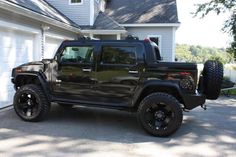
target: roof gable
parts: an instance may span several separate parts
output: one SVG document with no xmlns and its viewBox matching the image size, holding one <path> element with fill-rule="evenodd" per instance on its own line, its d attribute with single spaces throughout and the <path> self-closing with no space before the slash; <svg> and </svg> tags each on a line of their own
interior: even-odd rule
<svg viewBox="0 0 236 157">
<path fill-rule="evenodd" d="M 135 24 L 154 23 L 179 23 L 178 19 L 177 10 L 176 0 L 124 0 L 111 0 L 107 2 L 106 14 L 113 18 L 116 21 L 121 24 Z"/>
<path fill-rule="evenodd" d="M 55 20 L 59 21 L 72 26 L 75 27 L 79 28 L 79 26 L 68 18 L 63 14 L 52 6 L 43 0 L 5 0 L 11 3 L 19 6 L 37 13 L 48 17 Z"/>
<path fill-rule="evenodd" d="M 97 17 L 94 23 L 94 29 L 100 30 L 98 29 L 105 30 L 125 30 L 125 28 L 119 25 L 120 24 L 115 21 L 110 17 L 105 14 L 106 13 L 100 12 Z"/>
</svg>

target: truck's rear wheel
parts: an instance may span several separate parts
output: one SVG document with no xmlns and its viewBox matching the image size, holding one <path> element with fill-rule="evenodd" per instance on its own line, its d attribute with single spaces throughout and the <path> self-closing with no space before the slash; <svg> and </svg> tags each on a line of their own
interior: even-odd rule
<svg viewBox="0 0 236 157">
<path fill-rule="evenodd" d="M 205 94 L 207 99 L 209 99 L 214 100 L 218 98 L 220 94 L 222 81 L 223 79 L 223 65 L 219 61 L 215 61 L 209 60 L 204 64 L 204 68 L 202 73 L 203 77 L 203 94 Z"/>
<path fill-rule="evenodd" d="M 152 135 L 162 137 L 168 136 L 172 134 L 178 130 L 182 123 L 183 115 L 181 107 L 178 101 L 172 96 L 168 94 L 164 93 L 154 93 L 147 96 L 147 97 L 143 99 L 138 109 L 138 113 L 137 114 L 139 122 L 146 132 Z"/>
<path fill-rule="evenodd" d="M 19 89 L 16 92 L 14 99 L 13 105 L 17 115 L 22 119 L 25 121 L 27 121 L 34 122 L 43 120 L 48 114 L 50 110 L 50 104 L 42 90 L 39 86 L 35 85 L 27 85 L 23 86 Z"/>
</svg>

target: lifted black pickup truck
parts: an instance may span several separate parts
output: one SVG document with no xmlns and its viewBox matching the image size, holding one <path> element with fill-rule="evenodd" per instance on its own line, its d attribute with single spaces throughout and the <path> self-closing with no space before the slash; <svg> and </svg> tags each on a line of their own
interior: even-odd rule
<svg viewBox="0 0 236 157">
<path fill-rule="evenodd" d="M 143 128 L 149 133 L 156 136 L 167 136 L 173 134 L 181 125 L 183 117 L 183 110 L 191 110 L 196 107 L 204 105 L 206 99 L 217 99 L 219 95 L 223 74 L 223 68 L 222 64 L 216 61 L 207 61 L 198 81 L 198 76 L 197 65 L 192 63 L 162 62 L 158 47 L 154 43 L 149 40 L 135 40 L 107 41 L 81 39 L 76 41 L 64 41 L 59 48 L 54 58 L 35 62 L 27 63 L 13 69 L 12 74 L 12 78 L 16 91 L 14 98 L 14 108 L 18 116 L 26 121 L 41 121 L 49 113 L 51 101 L 63 106 L 71 107 L 77 105 L 107 108 L 137 112 L 138 119 Z"/>
</svg>

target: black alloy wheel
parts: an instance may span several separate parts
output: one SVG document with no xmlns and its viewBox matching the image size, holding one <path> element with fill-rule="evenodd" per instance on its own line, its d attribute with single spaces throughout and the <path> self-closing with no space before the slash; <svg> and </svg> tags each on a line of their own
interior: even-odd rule
<svg viewBox="0 0 236 157">
<path fill-rule="evenodd" d="M 168 94 L 164 93 L 153 93 L 146 97 L 141 103 L 138 110 L 138 119 L 140 123 L 146 132 L 155 136 L 164 137 L 168 136 L 176 132 L 181 125 L 183 117 L 183 115 L 181 107 L 178 101 L 172 96 Z"/>
<path fill-rule="evenodd" d="M 32 121 L 30 122 L 40 121 L 44 119 L 48 114 L 50 110 L 50 104 L 47 99 L 41 88 L 35 85 L 25 85 L 16 91 L 16 93 L 14 97 L 14 103 L 13 103 L 15 111 L 20 118 L 26 121 Z"/>
</svg>

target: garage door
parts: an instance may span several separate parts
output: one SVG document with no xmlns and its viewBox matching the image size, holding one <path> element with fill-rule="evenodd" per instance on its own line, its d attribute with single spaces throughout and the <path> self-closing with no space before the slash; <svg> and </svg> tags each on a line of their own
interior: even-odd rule
<svg viewBox="0 0 236 157">
<path fill-rule="evenodd" d="M 29 34 L 22 32 L 7 30 L 0 28 L 0 63 L 1 64 L 0 69 L 0 89 L 1 87 L 0 94 L 0 108 L 13 104 L 12 103 L 13 96 L 15 91 L 14 92 L 13 86 L 10 79 L 11 75 L 11 70 L 18 65 L 28 62 L 33 60 L 34 42 L 34 38 L 35 38 L 33 34 Z"/>
<path fill-rule="evenodd" d="M 59 39 L 46 36 L 48 37 L 46 37 L 45 46 L 44 59 L 49 59 L 53 58 L 58 48 L 61 44 L 63 40 L 64 39 Z"/>
</svg>

